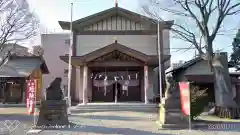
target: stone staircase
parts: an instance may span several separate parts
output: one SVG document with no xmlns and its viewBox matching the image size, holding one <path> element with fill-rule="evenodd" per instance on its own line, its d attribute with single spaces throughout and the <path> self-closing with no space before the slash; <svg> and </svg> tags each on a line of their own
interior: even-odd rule
<svg viewBox="0 0 240 135">
<path fill-rule="evenodd" d="M 115 111 L 129 111 L 146 112 L 157 112 L 158 108 L 158 106 L 157 104 L 153 104 L 135 103 L 89 103 L 85 105 L 81 104 L 77 105 L 78 106 L 71 107 L 71 113 L 81 113 L 94 112 L 98 112 Z"/>
</svg>

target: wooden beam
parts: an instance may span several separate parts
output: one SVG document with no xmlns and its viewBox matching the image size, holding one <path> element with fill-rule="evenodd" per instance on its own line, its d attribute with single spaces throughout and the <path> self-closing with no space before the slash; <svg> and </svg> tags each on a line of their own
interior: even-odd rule
<svg viewBox="0 0 240 135">
<path fill-rule="evenodd" d="M 104 61 L 100 62 L 93 62 L 88 64 L 89 67 L 125 67 L 127 66 L 132 67 L 136 67 L 143 66 L 143 63 L 138 62 L 134 61 Z"/>
</svg>

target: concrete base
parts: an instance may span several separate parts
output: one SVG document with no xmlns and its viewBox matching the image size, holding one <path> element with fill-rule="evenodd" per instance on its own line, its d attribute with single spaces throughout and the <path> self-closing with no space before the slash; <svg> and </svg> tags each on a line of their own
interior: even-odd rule
<svg viewBox="0 0 240 135">
<path fill-rule="evenodd" d="M 163 128 L 189 128 L 189 124 L 188 119 L 186 116 L 184 116 L 180 109 L 171 109 L 166 108 L 164 104 L 160 104 L 159 113 L 159 121 L 157 122 L 160 127 Z"/>
<path fill-rule="evenodd" d="M 189 128 L 189 125 L 187 124 L 188 125 L 184 124 L 163 124 L 159 121 L 156 121 L 156 125 L 157 123 L 158 127 L 164 129 L 162 128 L 169 129 L 185 129 Z M 190 127 L 193 128 L 193 125 Z"/>
<path fill-rule="evenodd" d="M 65 100 L 47 100 L 42 102 L 40 109 L 39 116 L 37 123 L 37 125 L 36 129 L 57 128 L 53 126 L 56 126 L 69 125 L 68 117 L 67 112 L 67 105 Z"/>
</svg>

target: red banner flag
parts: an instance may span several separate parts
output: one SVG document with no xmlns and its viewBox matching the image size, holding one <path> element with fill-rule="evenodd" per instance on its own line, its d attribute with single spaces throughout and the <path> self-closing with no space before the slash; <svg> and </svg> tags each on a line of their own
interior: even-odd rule
<svg viewBox="0 0 240 135">
<path fill-rule="evenodd" d="M 27 93 L 26 98 L 27 96 L 26 101 L 26 106 L 28 110 L 28 114 L 34 114 L 35 107 L 36 97 L 37 81 L 35 80 L 28 80 L 27 83 Z"/>
<path fill-rule="evenodd" d="M 190 115 L 190 83 L 188 82 L 180 82 L 179 84 L 180 90 L 181 102 L 181 106 L 182 110 L 185 115 Z"/>
</svg>

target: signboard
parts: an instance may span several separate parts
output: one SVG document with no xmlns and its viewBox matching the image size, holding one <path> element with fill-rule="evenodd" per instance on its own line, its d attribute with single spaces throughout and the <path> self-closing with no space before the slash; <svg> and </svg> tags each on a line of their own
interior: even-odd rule
<svg viewBox="0 0 240 135">
<path fill-rule="evenodd" d="M 28 110 L 28 114 L 33 114 L 35 109 L 36 95 L 37 85 L 37 81 L 35 80 L 28 80 L 27 83 L 27 95 L 26 102 L 26 106 Z"/>
<path fill-rule="evenodd" d="M 180 90 L 181 102 L 181 106 L 182 110 L 185 115 L 190 115 L 190 83 L 188 82 L 180 82 L 179 85 Z"/>
</svg>

